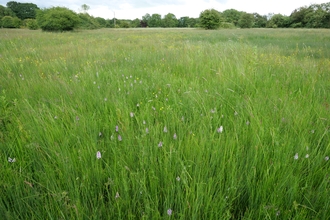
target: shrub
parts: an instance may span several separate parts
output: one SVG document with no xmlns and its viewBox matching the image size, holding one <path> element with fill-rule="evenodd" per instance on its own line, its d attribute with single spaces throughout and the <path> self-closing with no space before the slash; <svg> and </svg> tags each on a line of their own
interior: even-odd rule
<svg viewBox="0 0 330 220">
<path fill-rule="evenodd" d="M 77 14 L 69 9 L 62 7 L 53 7 L 48 9 L 40 10 L 37 13 L 37 20 L 38 24 L 43 31 L 70 31 L 77 27 L 77 24 L 78 26 L 80 20 Z"/>
<path fill-rule="evenodd" d="M 200 20 L 200 27 L 207 29 L 216 29 L 220 26 L 221 18 L 221 13 L 214 9 L 209 9 L 202 12 L 201 13 L 199 18 Z"/>
<path fill-rule="evenodd" d="M 4 16 L 1 20 L 1 26 L 4 28 L 19 28 L 21 24 L 21 20 L 19 18 L 15 17 L 8 16 Z"/>
<path fill-rule="evenodd" d="M 24 22 L 25 22 L 25 26 L 31 30 L 37 30 L 39 27 L 37 21 L 34 19 L 25 19 Z"/>
</svg>

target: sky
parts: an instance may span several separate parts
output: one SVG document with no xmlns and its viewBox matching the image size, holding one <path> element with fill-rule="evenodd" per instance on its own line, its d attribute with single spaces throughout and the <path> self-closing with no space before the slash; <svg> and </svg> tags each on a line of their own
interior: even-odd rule
<svg viewBox="0 0 330 220">
<path fill-rule="evenodd" d="M 268 15 L 269 13 L 280 14 L 289 16 L 293 10 L 303 6 L 308 6 L 311 4 L 319 4 L 329 2 L 330 0 L 248 0 L 169 0 L 46 0 L 0 0 L 1 5 L 6 6 L 6 3 L 10 1 L 14 1 L 22 3 L 34 3 L 40 8 L 47 8 L 55 6 L 59 6 L 68 8 L 76 12 L 82 12 L 81 7 L 84 3 L 91 8 L 86 12 L 95 17 L 102 17 L 106 19 L 111 19 L 114 17 L 118 19 L 133 19 L 137 18 L 141 19 L 146 13 L 153 14 L 159 14 L 163 16 L 169 13 L 173 14 L 178 18 L 185 16 L 196 18 L 198 18 L 200 13 L 204 10 L 213 8 L 221 12 L 228 9 L 237 9 L 235 10 L 251 13 L 257 12 L 261 15 Z"/>
</svg>

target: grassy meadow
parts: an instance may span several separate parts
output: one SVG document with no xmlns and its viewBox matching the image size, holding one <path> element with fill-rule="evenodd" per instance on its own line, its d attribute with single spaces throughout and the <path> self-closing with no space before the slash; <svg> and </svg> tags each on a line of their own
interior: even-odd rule
<svg viewBox="0 0 330 220">
<path fill-rule="evenodd" d="M 0 219 L 218 219 L 329 219 L 330 212 L 330 30 L 290 29 L 239 29 L 208 31 L 193 29 L 107 29 L 61 33 L 22 30 L 0 29 Z"/>
</svg>

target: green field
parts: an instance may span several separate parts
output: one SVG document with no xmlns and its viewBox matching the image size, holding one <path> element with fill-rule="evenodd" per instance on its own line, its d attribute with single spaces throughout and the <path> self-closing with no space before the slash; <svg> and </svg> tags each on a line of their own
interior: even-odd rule
<svg viewBox="0 0 330 220">
<path fill-rule="evenodd" d="M 290 29 L 238 29 L 209 31 L 194 29 L 107 29 L 58 33 L 49 33 L 39 31 L 0 29 L 0 219 L 217 219 L 330 219 L 330 30 Z"/>
</svg>

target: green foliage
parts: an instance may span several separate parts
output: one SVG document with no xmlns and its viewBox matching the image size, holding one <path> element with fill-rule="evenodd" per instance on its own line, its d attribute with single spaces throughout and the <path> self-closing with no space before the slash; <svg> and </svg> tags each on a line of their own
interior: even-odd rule
<svg viewBox="0 0 330 220">
<path fill-rule="evenodd" d="M 142 17 L 141 26 L 144 27 L 148 27 L 149 26 L 149 22 L 151 18 L 150 14 L 148 13 L 147 13 Z"/>
<path fill-rule="evenodd" d="M 136 28 L 141 27 L 141 23 L 140 19 L 137 18 L 135 19 L 131 22 L 131 26 L 132 28 Z"/>
<path fill-rule="evenodd" d="M 119 22 L 118 21 L 119 28 L 130 28 L 130 24 L 129 21 L 123 20 Z"/>
<path fill-rule="evenodd" d="M 274 14 L 268 21 L 266 27 L 271 28 L 286 28 L 290 26 L 291 22 L 290 18 L 291 17 L 280 14 Z"/>
<path fill-rule="evenodd" d="M 254 22 L 254 18 L 253 14 L 251 14 L 243 12 L 243 14 L 242 12 L 240 18 L 238 22 L 238 26 L 242 28 L 252 28 Z"/>
<path fill-rule="evenodd" d="M 37 30 L 39 27 L 37 22 L 36 19 L 25 19 L 24 22 L 25 26 L 31 30 Z"/>
<path fill-rule="evenodd" d="M 223 17 L 225 22 L 232 23 L 236 26 L 239 26 L 239 21 L 241 17 L 241 15 L 243 12 L 238 11 L 234 9 L 230 9 L 223 11 L 222 14 Z"/>
<path fill-rule="evenodd" d="M 225 22 L 221 22 L 219 27 L 225 29 L 232 29 L 237 27 L 232 23 Z"/>
<path fill-rule="evenodd" d="M 177 27 L 178 25 L 178 21 L 175 15 L 171 13 L 169 13 L 165 15 L 162 21 L 162 26 L 165 27 L 169 27 L 167 28 L 173 27 Z"/>
<path fill-rule="evenodd" d="M 152 14 L 150 18 L 149 18 L 147 22 L 149 27 L 161 27 L 162 23 L 161 15 L 159 14 Z"/>
<path fill-rule="evenodd" d="M 98 24 L 100 27 L 106 27 L 107 26 L 107 22 L 104 18 L 98 17 L 96 17 L 95 20 Z"/>
<path fill-rule="evenodd" d="M 80 21 L 77 27 L 83 29 L 95 29 L 100 28 L 100 26 L 98 22 L 94 17 L 89 15 L 90 14 L 84 13 L 79 13 L 78 16 L 80 20 Z"/>
<path fill-rule="evenodd" d="M 76 13 L 75 14 L 72 10 L 62 7 L 54 7 L 47 9 L 39 10 L 37 14 L 37 19 L 39 27 L 44 31 L 70 31 L 77 27 L 81 21 Z"/>
<path fill-rule="evenodd" d="M 219 27 L 222 20 L 222 18 L 220 14 L 217 10 L 213 9 L 209 9 L 200 13 L 199 19 L 200 19 L 199 23 L 200 27 L 207 29 L 216 29 Z"/>
<path fill-rule="evenodd" d="M 18 18 L 22 20 L 27 19 L 35 19 L 36 17 L 36 11 L 39 9 L 37 5 L 32 3 L 21 3 L 13 1 L 11 1 L 7 3 L 7 7 L 13 11 Z"/>
<path fill-rule="evenodd" d="M 19 28 L 21 25 L 21 20 L 19 18 L 15 17 L 8 16 L 4 16 L 3 18 L 2 16 L 1 22 L 1 26 L 4 28 Z"/>
<path fill-rule="evenodd" d="M 5 16 L 15 17 L 15 13 L 9 8 L 5 7 L 1 5 L 0 6 L 0 20 Z"/>
<path fill-rule="evenodd" d="M 254 20 L 253 27 L 256 28 L 265 28 L 267 24 L 267 16 L 263 15 L 265 16 L 263 16 L 257 13 L 254 13 L 253 16 L 254 16 Z"/>
</svg>

